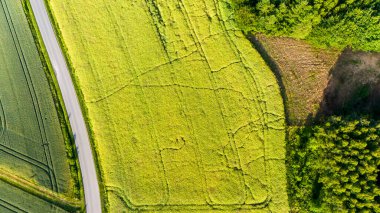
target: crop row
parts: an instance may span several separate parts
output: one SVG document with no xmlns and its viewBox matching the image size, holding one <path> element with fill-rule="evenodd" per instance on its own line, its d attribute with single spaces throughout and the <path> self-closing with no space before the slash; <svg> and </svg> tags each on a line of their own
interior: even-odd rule
<svg viewBox="0 0 380 213">
<path fill-rule="evenodd" d="M 9 29 L 12 35 L 12 37 L 22 68 L 27 84 L 28 89 L 31 97 L 34 110 L 34 114 L 37 119 L 38 123 L 38 127 L 40 132 L 42 145 L 47 164 L 49 176 L 51 182 L 52 190 L 57 191 L 57 183 L 55 175 L 50 152 L 46 135 L 45 128 L 43 121 L 43 116 L 42 116 L 40 107 L 35 90 L 34 85 L 31 79 L 30 72 L 25 56 L 20 43 L 18 34 L 17 33 L 8 8 L 7 1 L 1 0 L 1 5 L 6 18 Z M 28 162 L 34 164 L 33 160 Z"/>
</svg>

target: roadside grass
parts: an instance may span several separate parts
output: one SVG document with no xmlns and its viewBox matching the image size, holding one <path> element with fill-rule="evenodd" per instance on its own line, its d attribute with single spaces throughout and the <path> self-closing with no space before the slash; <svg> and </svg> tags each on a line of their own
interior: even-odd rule
<svg viewBox="0 0 380 213">
<path fill-rule="evenodd" d="M 46 76 L 48 80 L 51 92 L 52 93 L 58 115 L 60 121 L 61 127 L 65 141 L 67 156 L 70 168 L 71 175 L 74 181 L 74 194 L 75 198 L 81 199 L 84 197 L 83 186 L 81 179 L 80 167 L 76 150 L 74 139 L 72 133 L 71 128 L 68 116 L 66 112 L 65 107 L 58 83 L 55 77 L 55 74 L 53 69 L 47 52 L 45 47 L 36 22 L 29 0 L 23 0 L 23 4 L 24 10 L 28 20 L 29 26 L 33 35 L 44 69 Z"/>
<path fill-rule="evenodd" d="M 63 47 L 71 67 L 72 74 L 80 94 L 98 159 L 104 185 L 105 206 L 107 211 L 125 210 L 176 211 L 204 210 L 229 211 L 237 209 L 280 212 L 287 211 L 285 168 L 285 126 L 282 100 L 276 79 L 259 55 L 230 20 L 226 3 L 209 0 L 200 2 L 178 1 L 139 1 L 134 3 L 119 1 L 113 3 L 81 0 L 73 2 L 50 1 L 51 14 L 56 20 L 56 29 L 64 43 Z"/>
<path fill-rule="evenodd" d="M 68 67 L 70 71 L 71 78 L 73 82 L 76 91 L 83 115 L 85 119 L 85 122 L 90 139 L 91 145 L 94 161 L 96 168 L 99 187 L 101 199 L 102 211 L 103 213 L 106 209 L 106 205 L 107 201 L 106 192 L 102 175 L 103 171 L 99 162 L 98 156 L 99 156 L 98 152 L 96 148 L 96 144 L 94 142 L 94 134 L 92 124 L 91 124 L 87 106 L 84 101 L 83 92 L 79 85 L 78 80 L 78 76 L 74 75 L 75 69 L 73 65 L 64 40 L 62 36 L 62 33 L 53 11 L 50 0 L 44 0 L 46 7 L 56 35 L 58 37 L 58 41 L 66 61 Z"/>
</svg>

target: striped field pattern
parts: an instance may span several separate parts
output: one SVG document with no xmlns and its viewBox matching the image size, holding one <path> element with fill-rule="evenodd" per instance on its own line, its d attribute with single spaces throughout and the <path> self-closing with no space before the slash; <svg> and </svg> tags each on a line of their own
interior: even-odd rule
<svg viewBox="0 0 380 213">
<path fill-rule="evenodd" d="M 50 87 L 22 5 L 22 1 L 6 0 L 0 0 L 0 169 L 5 170 L 21 178 L 51 190 L 71 197 L 73 184 L 71 178 L 69 165 L 66 159 L 66 151 L 64 139 Z M 14 211 L 19 212 L 62 211 L 57 207 L 31 195 L 4 182 L 0 181 L 0 212 Z"/>
</svg>

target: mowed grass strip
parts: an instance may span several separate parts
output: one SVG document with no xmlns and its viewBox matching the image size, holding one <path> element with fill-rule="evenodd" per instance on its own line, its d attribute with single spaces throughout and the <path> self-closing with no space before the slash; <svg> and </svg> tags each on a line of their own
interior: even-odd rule
<svg viewBox="0 0 380 213">
<path fill-rule="evenodd" d="M 71 176 L 64 139 L 50 87 L 46 76 L 45 71 L 23 9 L 22 1 L 6 0 L 0 0 L 0 118 L 0 167 L 12 172 L 16 176 L 27 181 L 68 197 L 74 197 L 74 182 Z M 20 202 L 31 202 L 33 195 L 23 196 L 26 192 L 10 194 L 11 190 L 2 186 L 0 191 L 8 191 L 0 194 L 3 203 L 7 202 L 17 207 Z M 38 211 L 47 211 L 48 209 L 42 208 Z M 33 209 L 23 209 L 33 213 Z M 12 204 L 11 200 L 18 200 Z"/>
<path fill-rule="evenodd" d="M 108 211 L 133 210 L 164 211 L 225 210 L 230 211 L 235 209 L 260 211 L 287 212 L 288 208 L 286 189 L 284 108 L 278 85 L 275 78 L 258 53 L 234 26 L 228 8 L 228 2 L 209 0 L 198 1 L 180 0 L 150 0 L 116 1 L 90 0 L 66 1 L 50 0 L 49 3 L 71 62 L 74 76 L 83 96 L 105 186 Z"/>
</svg>

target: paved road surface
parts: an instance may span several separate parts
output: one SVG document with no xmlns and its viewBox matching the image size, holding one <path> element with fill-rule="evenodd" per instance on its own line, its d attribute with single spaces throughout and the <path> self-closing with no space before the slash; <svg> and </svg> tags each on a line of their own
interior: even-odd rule
<svg viewBox="0 0 380 213">
<path fill-rule="evenodd" d="M 86 207 L 87 212 L 92 213 L 101 212 L 101 205 L 99 187 L 94 162 L 88 134 L 80 106 L 65 59 L 63 55 L 53 29 L 44 4 L 44 0 L 30 0 L 31 5 L 39 28 L 48 53 L 57 79 L 59 84 L 70 122 L 74 136 L 78 154 L 83 179 Z"/>
</svg>

